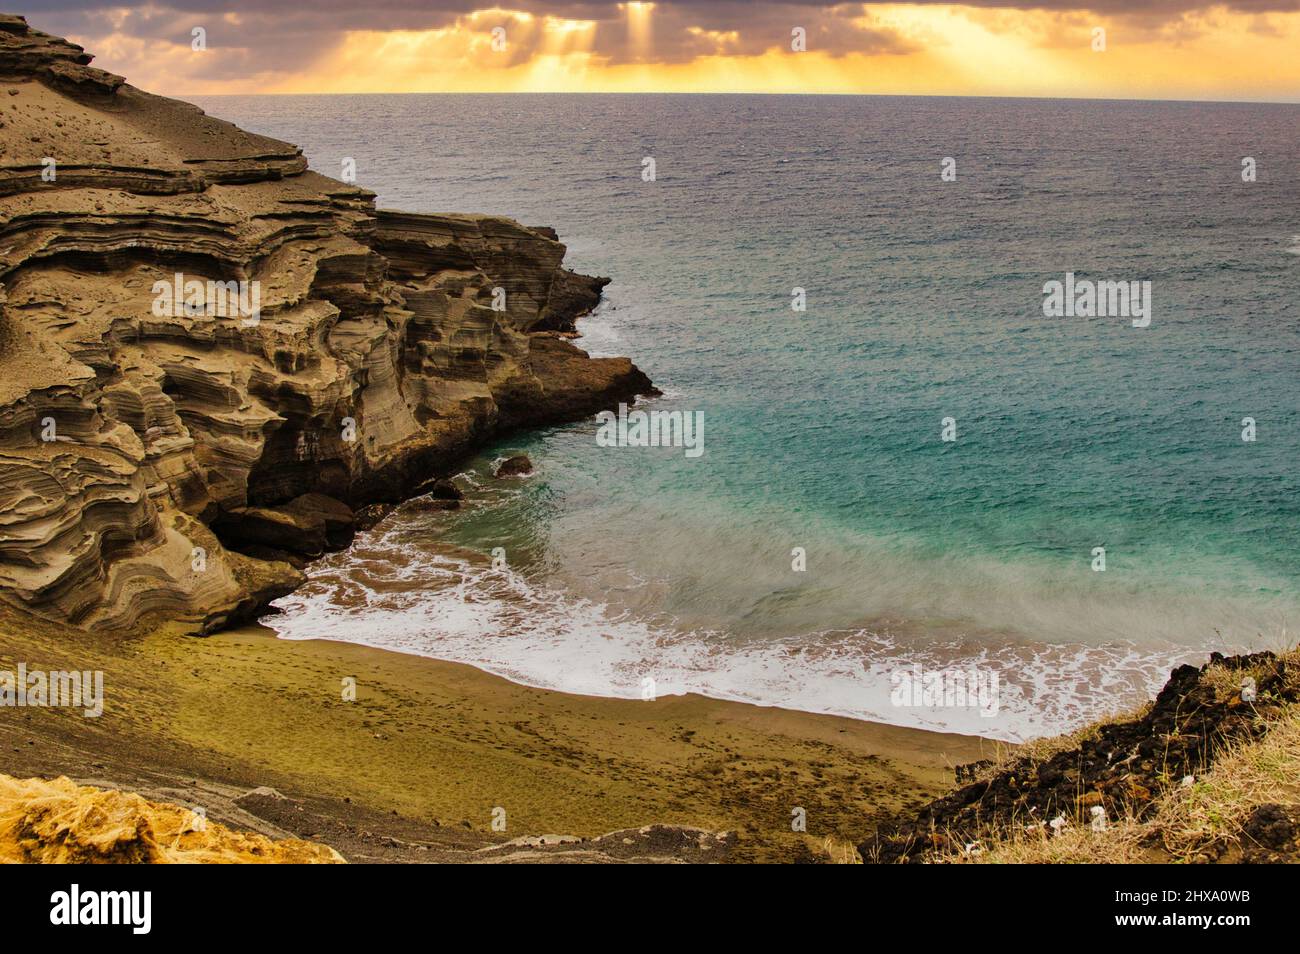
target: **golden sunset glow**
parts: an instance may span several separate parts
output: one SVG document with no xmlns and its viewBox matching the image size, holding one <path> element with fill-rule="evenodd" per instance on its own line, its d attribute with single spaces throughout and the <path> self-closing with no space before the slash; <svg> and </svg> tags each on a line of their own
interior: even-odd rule
<svg viewBox="0 0 1300 954">
<path fill-rule="evenodd" d="M 653 41 L 651 19 L 655 4 L 646 2 L 629 2 L 620 5 L 627 17 L 627 29 L 630 47 L 637 56 L 648 57 L 653 54 Z"/>
<path fill-rule="evenodd" d="M 1100 17 L 1085 10 L 1054 11 L 912 4 L 835 7 L 836 23 L 820 34 L 809 28 L 807 52 L 791 51 L 789 27 L 779 24 L 756 31 L 743 22 L 723 28 L 689 23 L 690 7 L 675 9 L 669 31 L 667 4 L 628 2 L 609 5 L 610 17 L 579 20 L 501 7 L 473 10 L 432 29 L 345 29 L 288 65 L 242 50 L 241 71 L 214 69 L 243 30 L 259 29 L 229 13 L 224 34 L 202 52 L 191 51 L 188 40 L 131 39 L 125 29 L 75 38 L 99 54 L 99 66 L 131 76 L 137 85 L 172 95 L 232 93 L 471 92 L 721 92 L 840 93 L 1270 100 L 1300 100 L 1300 13 L 1247 14 L 1221 6 L 1189 10 L 1164 20 Z M 1095 29 L 1105 30 L 1105 50 L 1093 50 Z M 835 49 L 818 44 L 826 36 L 836 41 Z M 857 49 L 854 30 L 867 40 Z"/>
</svg>

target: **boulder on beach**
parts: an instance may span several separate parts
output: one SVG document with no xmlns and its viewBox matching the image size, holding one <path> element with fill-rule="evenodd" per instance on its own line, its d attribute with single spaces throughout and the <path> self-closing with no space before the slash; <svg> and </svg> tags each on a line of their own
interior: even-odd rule
<svg viewBox="0 0 1300 954">
<path fill-rule="evenodd" d="M 495 477 L 502 478 L 527 475 L 533 472 L 533 465 L 528 455 L 516 455 L 507 458 L 498 465 L 494 473 Z"/>
</svg>

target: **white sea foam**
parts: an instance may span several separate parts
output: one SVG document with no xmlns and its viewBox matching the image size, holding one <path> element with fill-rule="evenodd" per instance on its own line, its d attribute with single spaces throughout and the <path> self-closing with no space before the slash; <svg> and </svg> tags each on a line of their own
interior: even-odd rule
<svg viewBox="0 0 1300 954">
<path fill-rule="evenodd" d="M 511 570 L 495 570 L 476 558 L 429 551 L 398 542 L 395 535 L 327 558 L 314 566 L 310 584 L 275 604 L 284 612 L 265 621 L 285 639 L 332 639 L 469 664 L 526 685 L 605 697 L 641 698 L 644 677 L 652 677 L 659 696 L 685 693 L 1015 741 L 1063 731 L 1149 697 L 1159 688 L 1174 662 L 1199 660 L 1203 654 L 1184 648 L 1139 649 L 1126 644 L 971 647 L 957 642 L 927 645 L 923 651 L 888 634 L 860 630 L 803 634 L 792 640 L 737 642 L 734 633 L 682 632 L 609 610 L 607 606 L 538 588 Z M 988 719 L 975 708 L 898 707 L 891 700 L 891 674 L 914 665 L 925 669 L 978 667 L 999 674 L 998 716 Z"/>
<path fill-rule="evenodd" d="M 609 313 L 615 310 L 609 303 L 607 295 L 593 310 L 590 314 L 580 319 L 576 327 L 580 334 L 577 344 L 594 358 L 607 357 L 618 357 L 625 353 L 626 344 Z"/>
</svg>

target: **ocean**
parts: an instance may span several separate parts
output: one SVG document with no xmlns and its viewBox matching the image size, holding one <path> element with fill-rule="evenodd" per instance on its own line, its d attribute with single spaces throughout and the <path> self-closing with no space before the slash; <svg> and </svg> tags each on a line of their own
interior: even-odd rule
<svg viewBox="0 0 1300 954">
<path fill-rule="evenodd" d="M 695 95 L 364 95 L 199 98 L 208 113 L 302 146 L 314 169 L 338 178 L 345 156 L 384 208 L 495 213 L 558 229 L 574 269 L 613 277 L 602 306 L 579 325 L 586 350 L 631 356 L 665 393 L 645 408 L 699 414 L 704 448 L 599 446 L 594 420 L 511 438 L 485 450 L 458 478 L 470 500 L 458 514 L 405 506 L 356 544 L 311 566 L 309 583 L 263 621 L 286 638 L 335 638 L 472 664 L 526 684 L 619 698 L 685 692 L 1013 740 L 1059 732 L 1149 698 L 1174 663 L 1203 661 L 1206 653 L 1293 644 L 1300 611 L 1300 293 L 1300 106 L 898 97 Z M 1150 281 L 1148 325 L 1126 315 L 1046 317 L 1044 284 L 1074 281 Z M 995 674 L 995 707 L 899 699 L 900 671 Z M 538 468 L 525 480 L 493 481 L 492 460 L 523 451 Z"/>
</svg>

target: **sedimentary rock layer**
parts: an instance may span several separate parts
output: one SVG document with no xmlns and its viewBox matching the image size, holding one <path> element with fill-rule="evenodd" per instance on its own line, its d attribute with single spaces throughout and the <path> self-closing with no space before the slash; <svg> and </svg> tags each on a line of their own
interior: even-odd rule
<svg viewBox="0 0 1300 954">
<path fill-rule="evenodd" d="M 307 557 L 348 542 L 355 507 L 400 499 L 450 467 L 471 447 L 503 429 L 576 419 L 654 389 L 628 359 L 592 359 L 562 337 L 597 300 L 605 281 L 564 270 L 565 249 L 552 231 L 484 215 L 421 215 L 375 210 L 373 193 L 311 172 L 297 147 L 240 130 L 185 103 L 147 94 L 90 65 L 90 55 L 11 16 L 0 18 L 0 596 L 42 616 L 85 627 L 124 628 L 148 619 L 175 619 L 204 632 L 249 616 L 302 581 L 284 551 Z"/>
</svg>

